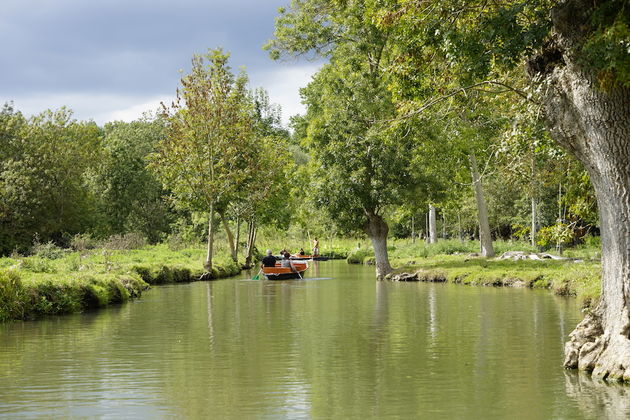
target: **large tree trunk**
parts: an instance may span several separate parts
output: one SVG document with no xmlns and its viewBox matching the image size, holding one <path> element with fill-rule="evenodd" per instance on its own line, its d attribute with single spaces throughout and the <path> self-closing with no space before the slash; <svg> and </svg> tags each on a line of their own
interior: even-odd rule
<svg viewBox="0 0 630 420">
<path fill-rule="evenodd" d="M 480 243 L 481 247 L 481 252 L 484 257 L 494 257 L 495 253 L 494 252 L 491 234 L 489 225 L 487 208 L 482 186 L 481 180 L 475 155 L 472 152 L 469 157 L 471 164 L 471 171 L 477 207 L 478 214 Z"/>
<path fill-rule="evenodd" d="M 437 236 L 436 215 L 436 211 L 435 207 L 431 204 L 429 204 L 429 243 L 437 243 Z"/>
<path fill-rule="evenodd" d="M 376 275 L 379 280 L 383 279 L 388 274 L 393 271 L 389 261 L 387 247 L 387 238 L 389 229 L 387 224 L 381 216 L 372 212 L 367 213 L 368 220 L 365 226 L 365 231 L 372 243 L 375 254 L 376 266 Z"/>
<path fill-rule="evenodd" d="M 207 271 L 210 272 L 212 271 L 213 249 L 214 229 L 214 225 L 213 221 L 214 217 L 214 206 L 212 203 L 210 206 L 208 226 L 207 249 L 207 253 L 206 260 L 204 266 Z"/>
<path fill-rule="evenodd" d="M 225 216 L 224 212 L 220 212 L 219 214 L 226 233 L 230 250 L 231 257 L 234 262 L 238 263 L 238 257 L 234 241 L 234 237 L 229 226 L 228 220 Z"/>
<path fill-rule="evenodd" d="M 565 347 L 565 366 L 592 372 L 598 378 L 630 381 L 630 88 L 614 87 L 606 93 L 599 89 L 594 75 L 580 67 L 576 54 L 585 36 L 594 3 L 586 0 L 571 0 L 559 3 L 553 11 L 554 42 L 540 55 L 529 62 L 529 73 L 549 86 L 543 99 L 553 138 L 572 152 L 587 168 L 597 196 L 602 240 L 602 296 L 596 308 L 588 314 L 570 335 L 571 340 Z"/>
</svg>

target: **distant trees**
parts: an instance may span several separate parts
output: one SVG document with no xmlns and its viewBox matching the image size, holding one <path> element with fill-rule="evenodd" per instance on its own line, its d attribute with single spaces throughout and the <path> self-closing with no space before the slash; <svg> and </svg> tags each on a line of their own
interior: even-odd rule
<svg viewBox="0 0 630 420">
<path fill-rule="evenodd" d="M 52 241 L 60 245 L 69 245 L 72 236 L 81 233 L 90 233 L 98 237 L 137 231 L 153 243 L 160 241 L 169 230 L 174 215 L 168 204 L 163 199 L 165 192 L 153 173 L 146 168 L 148 156 L 163 133 L 163 122 L 155 119 L 142 119 L 131 123 L 115 122 L 100 128 L 91 122 L 79 122 L 73 119 L 71 111 L 64 108 L 54 111 L 47 111 L 28 119 L 7 104 L 0 113 L 0 248 L 0 255 L 15 251 L 26 252 L 36 240 L 44 242 Z"/>
<path fill-rule="evenodd" d="M 163 119 L 145 117 L 129 123 L 121 122 L 108 123 L 104 126 L 101 158 L 90 180 L 96 197 L 98 210 L 102 215 L 101 234 L 123 234 L 130 231 L 141 233 L 152 243 L 158 243 L 169 229 L 174 217 L 173 211 L 164 197 L 167 193 L 152 171 L 147 168 L 149 155 L 155 151 L 155 147 L 164 135 L 165 123 Z"/>
<path fill-rule="evenodd" d="M 96 223 L 91 192 L 87 187 L 87 173 L 96 168 L 99 158 L 101 135 L 99 128 L 94 123 L 82 123 L 72 120 L 70 111 L 63 108 L 55 112 L 47 111 L 28 120 L 6 104 L 0 114 L 0 225 L 0 252 L 5 254 L 16 249 L 22 251 L 29 248 L 36 234 L 41 240 L 54 240 L 62 243 L 64 234 L 73 234 L 90 229 Z"/>
</svg>

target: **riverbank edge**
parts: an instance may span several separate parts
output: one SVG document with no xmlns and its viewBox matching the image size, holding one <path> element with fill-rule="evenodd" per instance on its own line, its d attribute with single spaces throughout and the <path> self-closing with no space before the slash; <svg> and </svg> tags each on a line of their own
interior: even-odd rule
<svg viewBox="0 0 630 420">
<path fill-rule="evenodd" d="M 18 270 L 10 269 L 0 270 L 0 322 L 40 319 L 45 316 L 77 313 L 122 303 L 139 297 L 152 286 L 173 283 L 188 283 L 196 281 L 206 281 L 235 276 L 241 273 L 242 268 L 235 263 L 213 267 L 212 272 L 192 269 L 186 266 L 157 264 L 147 265 L 135 264 L 127 273 L 91 274 L 73 273 L 62 279 L 42 275 L 40 279 L 23 280 Z"/>
<path fill-rule="evenodd" d="M 444 262 L 427 259 L 425 264 L 419 263 L 423 258 L 411 260 L 393 260 L 400 266 L 384 278 L 388 281 L 452 283 L 473 286 L 516 287 L 550 290 L 557 295 L 575 297 L 579 299 L 583 308 L 590 308 L 594 306 L 600 294 L 601 279 L 598 265 L 577 263 L 569 261 L 511 261 L 488 259 L 481 257 L 455 256 L 441 256 L 452 259 Z M 367 257 L 362 262 L 348 258 L 347 263 L 352 264 L 373 265 L 373 258 Z M 494 263 L 503 265 L 499 267 L 493 267 Z M 513 267 L 504 267 L 513 263 Z M 555 267 L 555 272 L 549 269 Z"/>
</svg>

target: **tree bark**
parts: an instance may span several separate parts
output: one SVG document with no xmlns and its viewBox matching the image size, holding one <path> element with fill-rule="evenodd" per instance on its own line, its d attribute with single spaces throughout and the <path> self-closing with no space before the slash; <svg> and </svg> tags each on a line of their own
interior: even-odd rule
<svg viewBox="0 0 630 420">
<path fill-rule="evenodd" d="M 207 249 L 207 254 L 205 263 L 204 268 L 210 273 L 212 269 L 213 251 L 214 227 L 213 218 L 214 220 L 214 206 L 212 203 L 210 206 L 208 226 Z"/>
<path fill-rule="evenodd" d="M 484 257 L 494 257 L 495 253 L 494 252 L 491 234 L 489 225 L 487 208 L 477 163 L 474 153 L 470 153 L 469 157 L 471 164 L 471 172 L 477 207 L 479 226 L 479 233 L 481 252 Z"/>
<path fill-rule="evenodd" d="M 531 200 L 531 229 L 530 238 L 532 247 L 535 247 L 536 245 L 537 223 L 536 224 L 537 217 L 536 213 L 537 213 L 536 209 L 537 210 L 536 200 L 532 195 Z"/>
<path fill-rule="evenodd" d="M 559 183 L 558 192 L 558 217 L 556 221 L 557 225 L 559 226 L 563 223 L 562 210 L 562 185 L 563 184 Z M 560 238 L 558 238 L 556 244 L 556 252 L 561 256 L 563 251 L 562 244 L 560 241 Z"/>
<path fill-rule="evenodd" d="M 373 212 L 368 212 L 367 217 L 368 219 L 364 228 L 366 233 L 371 240 L 375 254 L 376 266 L 376 275 L 379 280 L 381 280 L 388 274 L 393 271 L 389 261 L 387 247 L 387 238 L 389 229 L 387 224 L 381 216 Z"/>
<path fill-rule="evenodd" d="M 588 314 L 570 335 L 570 340 L 565 347 L 565 366 L 592 372 L 594 377 L 610 380 L 630 380 L 630 89 L 617 86 L 605 92 L 598 88 L 596 76 L 581 66 L 578 56 L 581 44 L 586 36 L 595 3 L 585 0 L 570 0 L 559 3 L 552 11 L 553 41 L 543 52 L 528 63 L 528 72 L 537 80 L 546 84 L 543 99 L 552 137 L 576 156 L 587 168 L 597 197 L 602 241 L 602 296 L 596 308 Z"/>
<path fill-rule="evenodd" d="M 240 238 L 241 224 L 241 219 L 238 215 L 237 217 L 236 237 L 235 240 L 235 253 L 238 257 L 239 247 Z"/>
<path fill-rule="evenodd" d="M 256 232 L 255 222 L 253 218 L 251 218 L 248 223 L 248 235 L 246 253 L 245 266 L 250 267 L 252 266 L 253 252 L 254 244 L 255 240 Z"/>
<path fill-rule="evenodd" d="M 437 243 L 437 237 L 436 216 L 436 211 L 435 207 L 431 204 L 429 204 L 429 243 Z"/>
<path fill-rule="evenodd" d="M 227 219 L 225 216 L 224 212 L 220 212 L 219 214 L 226 233 L 230 250 L 231 257 L 234 262 L 238 263 L 238 256 L 236 252 L 236 249 L 234 241 L 234 237 L 229 227 L 229 224 Z"/>
<path fill-rule="evenodd" d="M 415 244 L 416 239 L 415 228 L 415 219 L 413 215 L 412 214 L 411 221 L 411 228 L 412 244 Z"/>
</svg>

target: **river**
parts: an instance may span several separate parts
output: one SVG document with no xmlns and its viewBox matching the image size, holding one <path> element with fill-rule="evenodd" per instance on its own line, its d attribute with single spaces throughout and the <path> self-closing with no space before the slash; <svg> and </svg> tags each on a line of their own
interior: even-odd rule
<svg viewBox="0 0 630 420">
<path fill-rule="evenodd" d="M 609 386 L 562 369 L 563 345 L 570 331 L 582 317 L 575 299 L 557 297 L 546 291 L 437 284 L 375 282 L 372 267 L 350 266 L 341 261 L 317 262 L 307 273 L 312 278 L 301 281 L 253 281 L 242 278 L 155 287 L 131 303 L 88 313 L 0 325 L 0 418 L 99 418 L 348 419 L 426 418 L 431 419 L 595 419 L 630 418 L 630 400 L 623 386 Z"/>
</svg>

